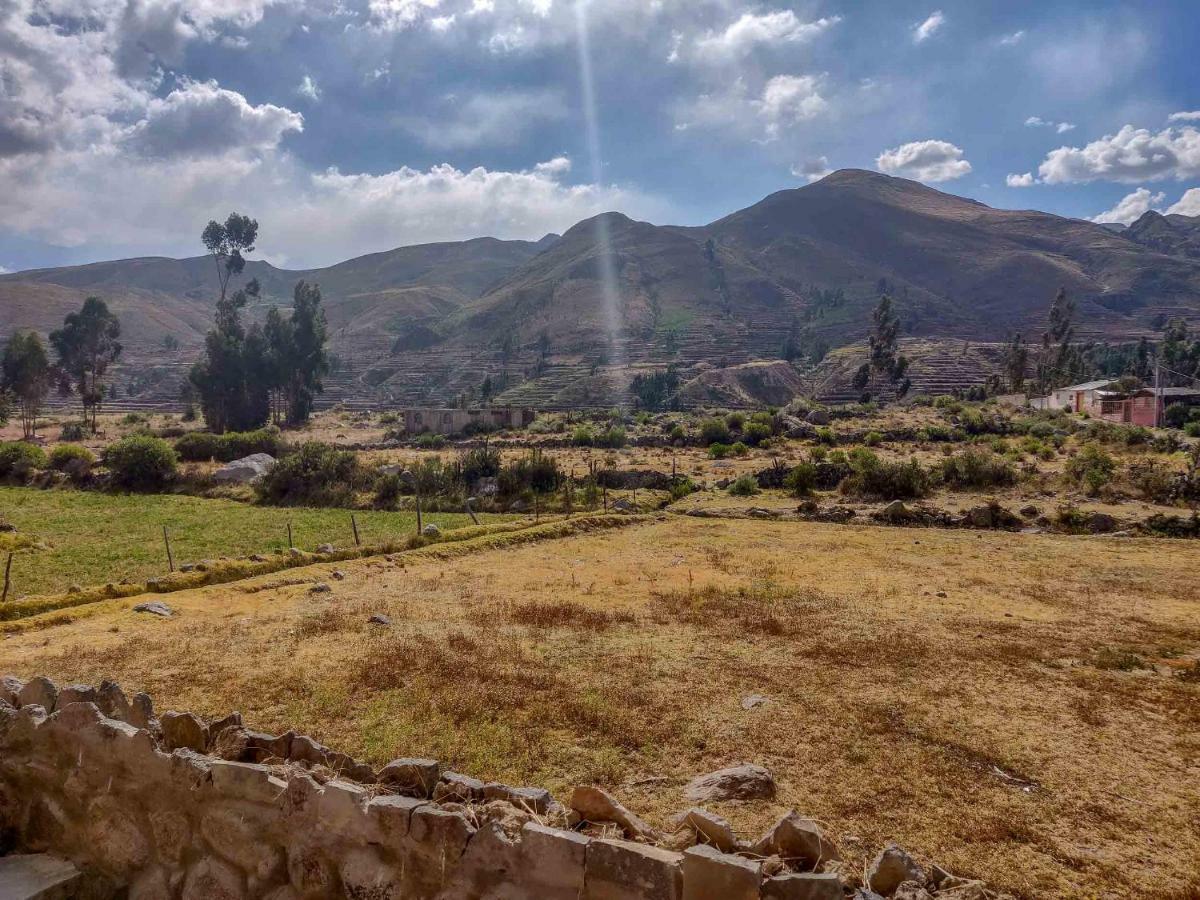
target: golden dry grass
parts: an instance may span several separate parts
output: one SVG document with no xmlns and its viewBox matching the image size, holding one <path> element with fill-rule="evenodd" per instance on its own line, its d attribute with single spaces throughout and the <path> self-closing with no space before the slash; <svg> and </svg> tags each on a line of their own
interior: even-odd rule
<svg viewBox="0 0 1200 900">
<path fill-rule="evenodd" d="M 1190 678 L 1200 646 L 1194 543 L 850 527 L 668 517 L 635 527 L 439 559 L 426 553 L 338 564 L 348 575 L 328 595 L 309 594 L 311 581 L 329 579 L 329 565 L 171 595 L 180 616 L 170 622 L 132 614 L 128 599 L 85 620 L 10 637 L 0 643 L 0 669 L 90 682 L 106 676 L 154 694 L 161 708 L 190 708 L 213 716 L 237 707 L 256 728 L 294 727 L 377 763 L 399 755 L 430 755 L 479 777 L 564 788 L 579 781 L 599 781 L 660 825 L 685 805 L 680 789 L 693 775 L 744 759 L 769 766 L 781 784 L 776 802 L 715 805 L 741 831 L 751 835 L 792 806 L 825 822 L 857 863 L 887 840 L 1024 897 L 1190 897 L 1200 883 L 1200 685 Z M 740 700 L 751 693 L 771 698 L 765 706 L 744 710 Z M 393 616 L 391 629 L 366 625 L 373 611 Z"/>
</svg>

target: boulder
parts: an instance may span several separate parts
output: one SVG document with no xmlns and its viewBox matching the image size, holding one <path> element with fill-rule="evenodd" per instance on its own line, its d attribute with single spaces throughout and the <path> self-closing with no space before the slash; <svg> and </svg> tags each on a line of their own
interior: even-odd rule
<svg viewBox="0 0 1200 900">
<path fill-rule="evenodd" d="M 322 554 L 333 554 L 337 549 L 331 543 L 323 543 L 316 548 L 316 552 Z"/>
<path fill-rule="evenodd" d="M 770 772 L 763 767 L 751 764 L 741 764 L 696 777 L 685 789 L 685 795 L 691 802 L 706 802 L 728 800 L 770 799 L 775 796 L 776 787 L 774 779 Z"/>
<path fill-rule="evenodd" d="M 483 782 L 469 776 L 452 771 L 447 771 L 442 774 L 440 779 L 433 789 L 433 799 L 439 802 L 451 801 L 468 802 L 482 799 L 485 786 Z"/>
<path fill-rule="evenodd" d="M 737 852 L 738 843 L 730 823 L 724 818 L 699 807 L 694 807 L 679 815 L 678 820 L 680 826 L 689 828 L 694 831 L 701 842 L 709 844 L 723 852 Z"/>
<path fill-rule="evenodd" d="M 418 797 L 427 798 L 431 796 L 440 776 L 440 765 L 436 760 L 417 758 L 401 758 L 392 761 L 383 767 L 378 774 L 379 783 L 388 785 L 403 793 Z"/>
<path fill-rule="evenodd" d="M 811 409 L 805 417 L 805 421 L 810 425 L 823 426 L 827 426 L 831 420 L 827 411 L 820 409 Z"/>
<path fill-rule="evenodd" d="M 152 601 L 144 603 L 138 604 L 133 607 L 133 611 L 148 613 L 159 617 L 168 618 L 172 617 L 174 613 L 172 608 L 166 604 L 160 601 Z"/>
<path fill-rule="evenodd" d="M 802 817 L 794 810 L 781 817 L 755 844 L 753 849 L 756 854 L 763 856 L 775 855 L 790 861 L 802 861 L 806 868 L 815 869 L 825 862 L 832 860 L 836 861 L 842 859 L 835 844 L 826 838 L 822 830 L 815 821 Z"/>
<path fill-rule="evenodd" d="M 163 740 L 169 751 L 184 747 L 199 753 L 206 753 L 208 738 L 208 727 L 193 713 L 168 711 L 160 716 L 160 724 Z"/>
<path fill-rule="evenodd" d="M 48 715 L 54 711 L 58 695 L 58 689 L 54 682 L 43 676 L 36 676 L 24 685 L 19 691 L 16 705 L 20 707 L 37 705 L 42 707 Z"/>
<path fill-rule="evenodd" d="M 892 524 L 905 524 L 914 520 L 915 516 L 901 500 L 894 500 L 875 514 L 876 518 Z"/>
<path fill-rule="evenodd" d="M 391 619 L 388 615 L 378 613 L 370 616 L 367 623 L 371 624 L 385 626 L 389 626 L 393 624 Z"/>
<path fill-rule="evenodd" d="M 906 882 L 916 882 L 923 885 L 927 877 L 922 868 L 906 851 L 894 844 L 889 844 L 879 854 L 867 869 L 866 876 L 867 886 L 876 893 L 887 896 L 893 894 L 900 885 Z"/>
<path fill-rule="evenodd" d="M 891 900 L 933 900 L 933 896 L 920 883 L 913 881 L 907 881 L 900 884 L 893 895 Z"/>
<path fill-rule="evenodd" d="M 25 684 L 18 678 L 11 675 L 5 675 L 0 678 L 0 699 L 8 703 L 13 706 L 19 706 L 18 697 Z"/>
<path fill-rule="evenodd" d="M 1117 529 L 1118 525 L 1117 520 L 1112 516 L 1105 513 L 1097 512 L 1093 512 L 1087 517 L 1086 526 L 1087 530 L 1093 534 L 1101 534 L 1113 532 Z"/>
<path fill-rule="evenodd" d="M 585 820 L 596 823 L 614 822 L 623 829 L 628 837 L 634 838 L 651 839 L 655 834 L 648 825 L 633 814 L 608 793 L 594 786 L 576 786 L 573 791 L 569 803 L 570 807 Z"/>
<path fill-rule="evenodd" d="M 256 453 L 228 463 L 215 471 L 212 476 L 213 480 L 219 483 L 244 484 L 251 484 L 262 478 L 274 467 L 276 460 L 267 453 Z"/>
<path fill-rule="evenodd" d="M 441 528 L 437 525 L 433 523 L 429 523 L 424 526 L 422 530 L 422 535 L 429 537 L 436 537 L 441 535 Z"/>
</svg>

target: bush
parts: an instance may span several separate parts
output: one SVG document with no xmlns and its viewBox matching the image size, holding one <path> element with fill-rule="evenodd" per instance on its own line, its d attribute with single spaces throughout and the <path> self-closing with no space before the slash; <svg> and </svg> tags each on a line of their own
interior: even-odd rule
<svg viewBox="0 0 1200 900">
<path fill-rule="evenodd" d="M 702 422 L 700 428 L 700 442 L 705 445 L 711 445 L 715 443 L 726 444 L 730 442 L 731 434 L 725 421 L 715 418 L 709 418 Z"/>
<path fill-rule="evenodd" d="M 517 496 L 529 490 L 539 493 L 550 493 L 557 489 L 562 478 L 562 474 L 555 459 L 535 450 L 528 455 L 511 462 L 501 470 L 498 479 L 498 490 L 501 495 L 507 497 Z"/>
<path fill-rule="evenodd" d="M 672 481 L 669 491 L 672 502 L 684 498 L 699 489 L 696 485 L 689 477 L 685 476 Z"/>
<path fill-rule="evenodd" d="M 89 473 L 96 460 L 94 454 L 84 446 L 70 443 L 63 443 L 54 447 L 48 458 L 49 467 L 57 471 L 64 472 L 74 479 L 83 477 Z"/>
<path fill-rule="evenodd" d="M 836 436 L 832 429 L 828 427 L 819 427 L 816 432 L 816 440 L 820 443 L 831 446 L 835 445 L 837 441 Z"/>
<path fill-rule="evenodd" d="M 433 450 L 443 449 L 449 443 L 443 435 L 435 433 L 426 432 L 417 436 L 414 442 L 416 447 L 420 449 Z"/>
<path fill-rule="evenodd" d="M 60 440 L 65 441 L 80 441 L 84 439 L 85 433 L 85 429 L 83 424 L 78 422 L 69 422 L 62 426 L 60 434 Z"/>
<path fill-rule="evenodd" d="M 201 431 L 193 431 L 183 435 L 175 442 L 175 449 L 182 460 L 192 462 L 215 460 L 221 462 L 228 462 L 257 453 L 265 453 L 277 458 L 286 447 L 278 429 L 269 427 L 247 432 L 228 432 L 220 435 Z"/>
<path fill-rule="evenodd" d="M 1097 445 L 1090 443 L 1085 445 L 1077 455 L 1068 460 L 1064 471 L 1069 480 L 1084 487 L 1089 495 L 1094 496 L 1113 479 L 1116 469 L 1116 461 Z"/>
<path fill-rule="evenodd" d="M 802 497 L 811 494 L 818 484 L 818 475 L 817 466 L 810 462 L 799 464 L 790 470 L 784 480 L 784 486 L 793 496 Z"/>
<path fill-rule="evenodd" d="M 904 462 L 894 462 L 882 460 L 872 452 L 860 447 L 850 455 L 851 474 L 841 482 L 840 489 L 846 494 L 883 500 L 914 499 L 925 496 L 930 491 L 932 480 L 930 475 L 915 459 Z"/>
<path fill-rule="evenodd" d="M 864 444 L 869 447 L 874 447 L 879 445 L 883 441 L 883 437 L 881 433 L 877 431 L 871 431 L 866 434 L 864 438 Z"/>
<path fill-rule="evenodd" d="M 1188 437 L 1200 437 L 1200 421 L 1192 421 L 1187 423 L 1184 430 Z"/>
<path fill-rule="evenodd" d="M 571 439 L 572 443 L 577 446 L 594 446 L 596 442 L 596 436 L 594 430 L 588 424 L 581 424 L 574 429 Z"/>
<path fill-rule="evenodd" d="M 713 459 L 724 459 L 730 454 L 730 445 L 718 442 L 710 445 L 708 449 L 708 455 Z"/>
<path fill-rule="evenodd" d="M 598 435 L 595 440 L 595 446 L 614 449 L 624 447 L 627 442 L 627 437 L 626 430 L 620 425 L 614 425 Z"/>
<path fill-rule="evenodd" d="M 669 430 L 668 439 L 672 444 L 681 444 L 685 442 L 687 438 L 687 434 L 683 426 L 677 423 Z"/>
<path fill-rule="evenodd" d="M 109 446 L 104 453 L 104 464 L 110 471 L 114 485 L 131 490 L 154 490 L 164 488 L 176 475 L 177 453 L 166 440 L 148 435 L 134 435 L 122 439 Z"/>
<path fill-rule="evenodd" d="M 378 509 L 396 509 L 401 495 L 405 493 L 402 480 L 398 474 L 380 474 L 375 483 L 375 491 L 373 501 L 373 506 Z"/>
<path fill-rule="evenodd" d="M 749 447 L 741 441 L 738 441 L 730 446 L 729 450 L 733 455 L 741 457 L 748 455 L 749 451 Z"/>
<path fill-rule="evenodd" d="M 759 493 L 759 487 L 756 478 L 752 475 L 747 474 L 739 477 L 728 487 L 728 493 L 735 496 L 751 496 Z"/>
<path fill-rule="evenodd" d="M 27 477 L 32 471 L 45 468 L 47 464 L 47 458 L 45 452 L 37 445 L 21 441 L 0 442 L 0 477 L 23 479 Z"/>
<path fill-rule="evenodd" d="M 774 433 L 773 429 L 770 425 L 756 421 L 748 423 L 742 431 L 742 439 L 746 444 L 757 445 L 771 438 Z"/>
<path fill-rule="evenodd" d="M 362 478 L 363 474 L 354 454 L 323 443 L 310 442 L 301 445 L 297 452 L 284 456 L 256 485 L 255 489 L 260 499 L 279 504 L 339 505 L 349 501 Z"/>
<path fill-rule="evenodd" d="M 1164 411 L 1163 420 L 1166 426 L 1173 428 L 1183 428 L 1188 420 L 1190 410 L 1187 405 L 1179 402 L 1169 404 Z"/>
<path fill-rule="evenodd" d="M 746 422 L 746 418 L 744 414 L 740 412 L 730 412 L 725 418 L 725 424 L 730 431 L 737 431 L 742 429 Z"/>
<path fill-rule="evenodd" d="M 1017 480 L 1016 470 L 1006 461 L 989 450 L 970 448 L 956 455 L 942 460 L 940 466 L 941 475 L 944 482 L 949 485 L 960 488 L 986 488 L 1011 485 Z"/>
<path fill-rule="evenodd" d="M 196 462 L 212 460 L 217 458 L 220 452 L 222 436 L 208 432 L 194 431 L 183 436 L 176 441 L 174 447 L 180 459 L 190 462 Z"/>
</svg>

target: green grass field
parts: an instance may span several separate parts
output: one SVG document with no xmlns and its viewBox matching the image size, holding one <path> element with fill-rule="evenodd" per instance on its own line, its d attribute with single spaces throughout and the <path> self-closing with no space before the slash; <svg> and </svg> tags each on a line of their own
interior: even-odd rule
<svg viewBox="0 0 1200 900">
<path fill-rule="evenodd" d="M 285 508 L 253 506 L 237 502 L 175 495 L 122 495 L 79 491 L 0 487 L 0 519 L 16 526 L 16 533 L 0 533 L 0 553 L 15 550 L 12 566 L 12 586 L 9 597 L 65 592 L 72 584 L 87 586 L 125 579 L 138 580 L 168 572 L 162 529 L 168 528 L 176 565 L 222 556 L 238 556 L 287 548 L 287 523 L 291 521 L 294 545 L 309 551 L 326 542 L 340 547 L 353 545 L 350 511 L 342 509 Z M 355 511 L 363 544 L 399 537 L 415 531 L 415 514 L 408 512 Z M 431 513 L 423 518 L 446 529 L 471 523 L 465 514 Z M 496 521 L 502 517 L 488 516 L 482 519 Z"/>
</svg>

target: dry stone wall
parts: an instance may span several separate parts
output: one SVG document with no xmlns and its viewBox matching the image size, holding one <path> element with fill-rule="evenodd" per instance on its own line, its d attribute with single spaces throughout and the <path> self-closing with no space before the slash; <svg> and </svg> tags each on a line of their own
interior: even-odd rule
<svg viewBox="0 0 1200 900">
<path fill-rule="evenodd" d="M 69 859 L 84 871 L 88 900 L 128 899 L 245 900 L 473 898 L 559 900 L 839 900 L 851 890 L 835 873 L 765 870 L 763 861 L 701 844 L 678 852 L 646 843 L 592 836 L 562 826 L 579 825 L 580 815 L 566 810 L 544 790 L 489 784 L 441 769 L 433 760 L 402 759 L 377 770 L 297 734 L 267 735 L 248 730 L 237 714 L 211 722 L 187 713 L 156 713 L 145 693 L 127 697 L 117 684 L 57 686 L 46 678 L 20 679 L 0 677 L 0 852 L 46 852 Z M 763 854 L 783 852 L 775 844 L 789 844 L 816 858 L 830 855 L 813 825 L 792 815 L 764 838 Z M 697 834 L 712 831 L 719 845 L 723 821 L 693 809 Z M 590 800 L 603 805 L 606 795 L 595 791 Z"/>
</svg>

